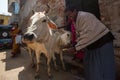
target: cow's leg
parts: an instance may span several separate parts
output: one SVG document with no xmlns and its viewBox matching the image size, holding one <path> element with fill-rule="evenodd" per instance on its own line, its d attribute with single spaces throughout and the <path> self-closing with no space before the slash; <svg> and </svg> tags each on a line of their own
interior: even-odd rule
<svg viewBox="0 0 120 80">
<path fill-rule="evenodd" d="M 29 53 L 31 60 L 31 65 L 32 65 L 32 67 L 35 67 L 35 62 L 34 62 L 34 55 L 32 55 L 32 52 L 35 52 L 32 49 L 28 48 L 28 53 Z M 33 54 L 34 54 L 34 53 Z"/>
<path fill-rule="evenodd" d="M 47 55 L 47 70 L 49 78 L 51 78 L 52 77 L 50 65 L 51 59 L 50 55 L 49 58 Z"/>
<path fill-rule="evenodd" d="M 54 51 L 52 54 L 52 57 L 54 64 L 55 69 L 58 70 L 57 64 L 56 63 L 56 59 Z"/>
<path fill-rule="evenodd" d="M 37 66 L 36 71 L 35 78 L 39 78 L 39 73 L 40 69 L 39 65 L 40 67 L 40 52 L 38 51 L 35 52 L 36 56 Z"/>
<path fill-rule="evenodd" d="M 40 62 L 40 56 L 39 52 L 36 52 L 36 56 L 37 66 L 36 72 L 40 71 L 39 70 Z"/>
<path fill-rule="evenodd" d="M 63 58 L 63 54 L 61 50 L 60 52 L 60 57 L 63 69 L 64 70 L 66 70 Z"/>
</svg>

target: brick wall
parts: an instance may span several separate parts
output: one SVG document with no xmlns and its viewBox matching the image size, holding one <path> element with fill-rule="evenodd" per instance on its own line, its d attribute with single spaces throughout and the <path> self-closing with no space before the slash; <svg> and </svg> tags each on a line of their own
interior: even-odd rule
<svg viewBox="0 0 120 80">
<path fill-rule="evenodd" d="M 55 22 L 58 27 L 64 26 L 64 14 L 65 4 L 65 0 L 38 0 L 35 6 L 34 7 L 34 11 L 38 11 L 36 12 L 42 11 L 46 11 L 47 12 L 46 15 L 50 17 L 49 18 Z"/>
<path fill-rule="evenodd" d="M 46 7 L 45 5 L 47 4 L 49 7 L 48 13 L 45 14 L 48 16 L 49 16 L 49 18 L 53 20 L 58 26 L 59 27 L 64 26 L 64 14 L 63 14 L 65 7 L 65 1 L 63 0 L 47 0 L 49 1 L 46 0 L 47 2 L 43 4 L 42 5 L 42 1 L 46 1 L 44 0 L 30 0 L 32 1 L 27 0 L 25 4 L 24 2 L 24 5 L 21 9 L 19 18 L 20 22 L 19 20 L 20 24 L 20 27 L 21 25 L 23 29 L 23 33 L 26 27 L 30 17 L 31 17 L 31 11 L 33 10 L 39 12 L 40 11 L 44 11 Z"/>
<path fill-rule="evenodd" d="M 102 21 L 108 26 L 113 33 L 116 39 L 114 42 L 114 46 L 116 47 L 120 47 L 120 0 L 99 0 L 100 9 L 101 17 Z"/>
<path fill-rule="evenodd" d="M 27 25 L 28 22 L 31 15 L 32 15 L 31 12 L 33 8 L 36 3 L 37 0 L 26 0 L 24 4 L 21 8 L 19 15 L 19 24 L 23 31 L 24 32 L 25 32 Z"/>
</svg>

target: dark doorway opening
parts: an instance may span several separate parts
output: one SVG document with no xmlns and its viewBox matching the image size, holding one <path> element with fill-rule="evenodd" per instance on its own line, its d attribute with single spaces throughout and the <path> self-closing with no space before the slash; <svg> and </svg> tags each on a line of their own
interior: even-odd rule
<svg viewBox="0 0 120 80">
<path fill-rule="evenodd" d="M 0 19 L 0 25 L 3 25 L 4 23 L 4 19 Z"/>
</svg>

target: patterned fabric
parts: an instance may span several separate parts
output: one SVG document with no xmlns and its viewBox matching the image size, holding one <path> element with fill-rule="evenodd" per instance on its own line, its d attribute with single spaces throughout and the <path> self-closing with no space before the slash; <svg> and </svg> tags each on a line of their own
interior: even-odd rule
<svg viewBox="0 0 120 80">
<path fill-rule="evenodd" d="M 75 28 L 75 24 L 74 20 L 73 20 L 70 18 L 68 18 L 68 22 L 70 25 L 70 29 L 72 30 L 70 30 L 72 34 L 72 41 L 71 39 L 73 45 L 74 44 L 76 43 L 76 35 Z"/>
<path fill-rule="evenodd" d="M 17 27 L 14 28 L 14 26 L 10 33 L 12 37 L 12 43 L 13 41 L 12 46 L 12 54 L 15 55 L 19 53 L 20 53 L 20 45 L 16 44 L 16 40 L 15 39 L 17 34 L 19 33 L 20 29 Z"/>
<path fill-rule="evenodd" d="M 72 43 L 75 44 L 76 42 L 76 36 L 74 23 L 72 20 L 71 26 L 72 38 Z"/>
<path fill-rule="evenodd" d="M 75 25 L 74 20 L 69 18 L 68 21 L 68 22 L 72 24 L 71 25 L 70 28 L 71 26 L 72 38 L 71 40 L 73 47 L 76 43 L 76 36 Z M 77 51 L 76 55 L 75 53 L 75 58 L 77 58 L 81 60 L 83 60 L 84 56 L 84 51 L 80 50 L 81 51 Z"/>
</svg>

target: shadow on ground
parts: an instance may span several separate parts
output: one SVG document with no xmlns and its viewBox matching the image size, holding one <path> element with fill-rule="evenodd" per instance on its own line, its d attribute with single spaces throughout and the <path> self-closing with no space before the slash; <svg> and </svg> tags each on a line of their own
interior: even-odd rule
<svg viewBox="0 0 120 80">
<path fill-rule="evenodd" d="M 15 58 L 11 58 L 10 50 L 6 50 L 5 49 L 6 53 L 3 54 L 6 54 L 5 58 L 1 59 L 2 62 L 5 63 L 5 70 L 2 75 L 4 75 L 3 77 L 5 78 L 1 80 L 35 80 L 34 78 L 35 72 L 35 68 L 32 68 L 30 65 L 30 58 L 27 52 L 25 51 L 27 50 L 22 50 L 22 53 L 16 57 Z M 69 69 L 69 71 L 64 71 L 60 68 L 61 69 L 57 72 L 55 71 L 53 67 L 51 67 L 52 69 L 51 71 L 53 75 L 54 79 L 55 80 L 75 80 L 74 76 Z M 40 76 L 41 80 L 48 80 L 47 72 L 47 68 L 46 63 L 41 63 L 40 70 Z M 2 51 L 1 52 L 5 51 L 4 50 Z"/>
<path fill-rule="evenodd" d="M 1 78 L 0 79 L 1 80 L 35 80 L 34 78 L 35 72 L 35 68 L 32 68 L 30 65 L 30 58 L 26 50 L 22 50 L 22 53 L 16 57 L 15 58 L 11 58 L 10 50 L 4 50 L 0 51 L 0 59 L 2 62 L 2 63 L 0 62 L 0 66 L 3 66 L 4 63 L 5 67 L 5 70 L 0 72 L 3 72 L 1 73 L 0 73 L 0 77 L 3 77 Z M 53 66 L 51 66 L 52 71 L 51 71 L 53 75 L 54 79 L 55 80 L 78 80 L 76 79 L 75 79 L 75 75 L 77 72 L 75 71 L 80 70 L 76 68 L 78 67 L 73 67 L 73 66 L 67 63 L 66 68 L 67 66 L 67 71 L 63 71 L 60 66 L 59 69 L 61 69 L 57 72 L 55 71 Z M 45 61 L 43 61 L 42 63 L 41 61 L 40 72 L 40 76 L 41 80 L 48 80 L 47 71 L 47 67 Z M 116 80 L 120 80 L 120 58 L 116 58 Z M 79 74 L 81 75 L 83 71 L 79 71 L 81 72 Z M 6 53 L 3 53 L 4 52 Z"/>
</svg>

